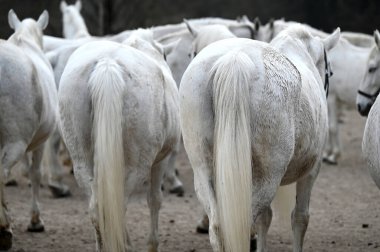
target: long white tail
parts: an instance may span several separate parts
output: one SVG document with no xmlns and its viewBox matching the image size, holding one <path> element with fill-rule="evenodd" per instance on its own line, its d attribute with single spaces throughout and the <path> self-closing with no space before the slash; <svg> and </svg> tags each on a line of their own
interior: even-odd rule
<svg viewBox="0 0 380 252">
<path fill-rule="evenodd" d="M 125 205 L 124 185 L 125 183 L 125 167 L 123 146 L 122 127 L 123 118 L 122 114 L 123 102 L 122 98 L 123 90 L 122 68 L 112 59 L 106 58 L 98 61 L 89 80 L 90 90 L 92 96 L 94 120 L 93 123 L 93 137 L 95 145 L 94 152 L 94 157 L 96 190 L 99 230 L 102 241 L 101 240 L 102 251 L 109 252 L 120 252 L 125 251 L 126 238 Z"/>
<path fill-rule="evenodd" d="M 215 117 L 214 146 L 214 168 L 217 202 L 222 244 L 225 252 L 248 252 L 250 248 L 250 234 L 252 219 L 252 179 L 250 109 L 249 96 L 249 81 L 253 79 L 250 74 L 255 68 L 254 64 L 245 53 L 238 51 L 231 51 L 218 60 L 211 71 L 214 73 L 213 86 L 214 107 Z"/>
</svg>

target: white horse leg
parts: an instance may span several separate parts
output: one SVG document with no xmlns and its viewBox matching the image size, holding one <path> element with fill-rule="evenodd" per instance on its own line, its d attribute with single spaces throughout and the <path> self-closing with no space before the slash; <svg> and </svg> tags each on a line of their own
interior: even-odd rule
<svg viewBox="0 0 380 252">
<path fill-rule="evenodd" d="M 170 185 L 170 187 L 169 192 L 175 194 L 180 197 L 182 197 L 184 193 L 184 189 L 183 184 L 178 177 L 176 171 L 175 167 L 175 163 L 178 153 L 179 145 L 178 143 L 174 150 L 169 154 L 168 167 L 166 170 L 166 178 Z"/>
<path fill-rule="evenodd" d="M 28 227 L 28 232 L 44 232 L 44 227 L 43 222 L 40 217 L 39 202 L 39 193 L 41 178 L 41 164 L 44 146 L 42 145 L 32 152 L 32 164 L 30 170 L 30 175 L 32 195 L 31 221 Z"/>
<path fill-rule="evenodd" d="M 294 239 L 294 243 L 293 252 L 301 252 L 302 250 L 304 238 L 308 226 L 309 218 L 309 207 L 311 192 L 314 183 L 318 174 L 321 163 L 319 161 L 313 169 L 311 173 L 297 182 L 296 187 L 296 204 L 294 209 L 292 213 L 292 219 L 291 217 Z"/>
<path fill-rule="evenodd" d="M 64 168 L 60 164 L 59 159 L 58 161 L 59 155 L 59 150 L 61 139 L 61 137 L 58 130 L 55 130 L 48 140 L 47 145 L 45 149 L 45 155 L 47 156 L 48 160 L 49 175 L 48 184 L 50 190 L 52 194 L 55 198 L 66 197 L 71 195 L 69 187 L 62 182 L 63 178 L 62 169 Z"/>
<path fill-rule="evenodd" d="M 167 156 L 167 157 L 158 163 L 154 165 L 151 169 L 150 180 L 150 188 L 148 192 L 148 198 L 147 196 L 148 205 L 150 210 L 151 228 L 148 241 L 148 252 L 155 252 L 159 251 L 158 248 L 159 243 L 158 238 L 158 227 L 159 211 L 161 206 L 162 200 L 162 193 L 161 186 L 163 178 L 164 173 L 167 168 L 168 162 L 171 156 Z"/>
<path fill-rule="evenodd" d="M 328 106 L 329 130 L 328 139 L 325 150 L 323 161 L 329 164 L 337 165 L 337 160 L 340 155 L 339 133 L 338 116 L 340 112 L 338 107 L 336 95 L 332 95 L 327 98 Z"/>
<path fill-rule="evenodd" d="M 263 252 L 267 251 L 266 247 L 267 235 L 268 230 L 272 220 L 272 210 L 270 206 L 266 207 L 265 208 L 262 212 L 257 218 L 256 223 L 256 230 L 258 234 L 257 251 L 263 251 Z"/>
<path fill-rule="evenodd" d="M 270 205 L 274 198 L 278 188 L 280 184 L 281 179 L 272 180 L 263 178 L 259 179 L 254 179 L 253 184 L 253 205 L 252 209 L 253 215 L 253 220 L 255 224 L 256 231 L 258 232 L 257 241 L 257 252 L 267 252 L 266 241 L 267 233 L 272 217 L 272 213 Z"/>
<path fill-rule="evenodd" d="M 0 251 L 7 250 L 12 247 L 12 232 L 10 222 L 10 217 L 9 217 L 6 203 L 4 193 L 4 184 L 6 181 L 9 174 L 11 168 L 25 155 L 25 151 L 27 147 L 26 144 L 19 142 L 16 143 L 6 144 L 0 153 L 0 199 Z"/>
</svg>

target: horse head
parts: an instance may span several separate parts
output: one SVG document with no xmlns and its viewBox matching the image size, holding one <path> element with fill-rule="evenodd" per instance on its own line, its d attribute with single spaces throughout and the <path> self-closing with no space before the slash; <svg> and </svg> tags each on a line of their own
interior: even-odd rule
<svg viewBox="0 0 380 252">
<path fill-rule="evenodd" d="M 212 24 L 203 26 L 196 28 L 188 21 L 185 18 L 184 21 L 193 39 L 192 44 L 192 50 L 191 54 L 192 58 L 196 56 L 200 51 L 208 45 L 212 43 L 224 39 L 237 37 L 232 33 L 231 29 L 236 29 L 237 27 L 236 25 L 232 26 L 228 26 L 220 24 Z"/>
<path fill-rule="evenodd" d="M 79 0 L 73 5 L 69 5 L 64 1 L 62 1 L 60 5 L 60 9 L 62 13 L 63 29 L 63 34 L 65 38 L 78 38 L 90 36 L 88 32 L 88 30 L 84 20 L 80 13 L 81 7 L 82 9 L 82 4 L 80 0 Z"/>
<path fill-rule="evenodd" d="M 49 17 L 48 13 L 45 9 L 39 17 L 37 21 L 33 19 L 29 18 L 20 21 L 15 12 L 11 9 L 8 14 L 8 21 L 10 26 L 15 32 L 10 39 L 15 38 L 17 42 L 17 40 L 26 39 L 24 40 L 34 41 L 42 50 L 42 39 L 43 33 L 42 31 L 48 26 Z"/>
<path fill-rule="evenodd" d="M 380 59 L 380 34 L 377 29 L 374 33 L 375 45 L 371 50 L 368 60 L 367 65 L 367 69 L 364 76 L 363 80 L 359 86 L 358 92 L 356 100 L 357 108 L 359 112 L 362 116 L 367 116 L 378 95 L 380 92 L 380 73 L 379 69 Z"/>
<path fill-rule="evenodd" d="M 138 29 L 132 33 L 123 43 L 124 44 L 132 47 L 144 53 L 155 60 L 168 68 L 166 62 L 166 55 L 170 54 L 177 44 L 178 40 L 172 42 L 167 44 L 163 45 L 153 39 L 153 31 L 149 29 Z"/>
</svg>

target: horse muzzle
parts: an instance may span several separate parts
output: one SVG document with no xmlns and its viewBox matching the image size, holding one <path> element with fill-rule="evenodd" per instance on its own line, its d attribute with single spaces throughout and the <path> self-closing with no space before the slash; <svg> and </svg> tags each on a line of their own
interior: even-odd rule
<svg viewBox="0 0 380 252">
<path fill-rule="evenodd" d="M 370 102 L 365 104 L 361 103 L 357 103 L 357 108 L 359 112 L 361 115 L 362 116 L 367 117 L 371 108 L 373 104 L 373 102 Z"/>
</svg>

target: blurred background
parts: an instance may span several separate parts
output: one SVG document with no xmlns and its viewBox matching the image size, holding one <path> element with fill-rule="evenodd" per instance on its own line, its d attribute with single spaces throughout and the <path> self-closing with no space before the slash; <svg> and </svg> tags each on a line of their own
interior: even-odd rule
<svg viewBox="0 0 380 252">
<path fill-rule="evenodd" d="M 329 32 L 339 25 L 343 30 L 360 32 L 372 34 L 375 29 L 380 29 L 380 0 L 374 0 L 205 0 L 103 0 L 82 0 L 82 13 L 90 33 L 94 35 L 114 34 L 129 29 L 181 22 L 183 18 L 215 17 L 234 18 L 246 14 L 252 21 L 255 17 L 259 17 L 263 24 L 271 18 L 279 18 L 306 23 L 316 28 Z M 13 8 L 21 19 L 28 17 L 38 18 L 43 9 L 48 9 L 50 16 L 50 22 L 45 34 L 57 36 L 62 36 L 60 4 L 60 0 L 0 0 L 1 7 L 0 12 L 0 37 L 6 39 L 12 32 L 8 26 L 7 15 L 9 9 Z M 66 0 L 70 4 L 75 3 L 75 0 Z"/>
</svg>

